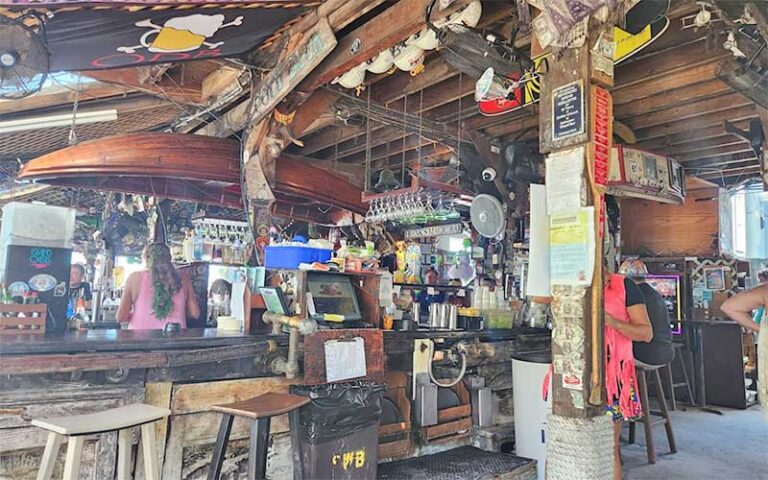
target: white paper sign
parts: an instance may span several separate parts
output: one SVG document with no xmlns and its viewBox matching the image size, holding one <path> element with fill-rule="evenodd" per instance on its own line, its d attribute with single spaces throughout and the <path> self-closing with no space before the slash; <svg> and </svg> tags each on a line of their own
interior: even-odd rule
<svg viewBox="0 0 768 480">
<path fill-rule="evenodd" d="M 585 159 L 584 154 L 584 147 L 580 146 L 569 150 L 561 151 L 550 154 L 546 160 L 546 191 L 547 211 L 549 215 L 577 212 L 581 208 L 582 180 Z"/>
<path fill-rule="evenodd" d="M 575 285 L 586 286 L 591 284 L 594 269 L 595 257 L 595 234 L 594 207 L 585 207 L 574 213 L 553 215 L 550 216 L 550 278 L 552 285 Z"/>
<path fill-rule="evenodd" d="M 324 347 L 326 370 L 326 382 L 335 382 L 367 376 L 364 340 L 360 337 L 355 337 L 347 340 L 329 340 L 324 343 Z"/>
<path fill-rule="evenodd" d="M 526 295 L 547 297 L 551 296 L 550 279 L 550 243 L 549 232 L 550 228 L 549 219 L 546 208 L 546 186 L 533 184 L 530 187 L 530 240 L 529 263 L 529 272 L 526 284 Z"/>
</svg>

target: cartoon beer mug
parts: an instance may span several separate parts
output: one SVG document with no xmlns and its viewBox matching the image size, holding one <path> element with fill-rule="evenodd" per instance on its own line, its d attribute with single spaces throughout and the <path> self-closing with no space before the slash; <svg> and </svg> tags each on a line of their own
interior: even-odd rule
<svg viewBox="0 0 768 480">
<path fill-rule="evenodd" d="M 226 17 L 222 14 L 208 15 L 203 13 L 168 19 L 162 26 L 155 25 L 150 19 L 135 22 L 135 26 L 143 28 L 150 28 L 139 38 L 139 45 L 117 48 L 118 51 L 131 54 L 142 48 L 146 48 L 149 52 L 158 53 L 170 53 L 194 51 L 204 46 L 211 50 L 220 46 L 225 42 L 212 42 L 206 41 L 215 35 L 222 28 L 242 25 L 243 17 L 239 16 L 229 23 L 224 23 Z"/>
</svg>

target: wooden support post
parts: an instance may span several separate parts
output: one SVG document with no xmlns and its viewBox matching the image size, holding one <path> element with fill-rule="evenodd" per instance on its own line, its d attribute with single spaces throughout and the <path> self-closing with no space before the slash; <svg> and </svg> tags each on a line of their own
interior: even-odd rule
<svg viewBox="0 0 768 480">
<path fill-rule="evenodd" d="M 603 414 L 603 371 L 602 228 L 603 195 L 611 144 L 612 109 L 610 95 L 605 88 L 613 85 L 611 21 L 600 21 L 593 18 L 590 22 L 587 38 L 582 46 L 571 48 L 554 48 L 547 73 L 542 80 L 540 127 L 540 148 L 542 152 L 553 154 L 552 160 L 568 158 L 573 162 L 583 162 L 580 177 L 581 184 L 587 186 L 587 195 L 571 203 L 570 211 L 561 209 L 560 213 L 577 213 L 580 207 L 594 207 L 594 232 L 590 233 L 594 248 L 594 261 L 591 285 L 554 285 L 553 380 L 553 414 L 565 417 L 587 419 Z M 558 260 L 553 249 L 553 262 Z"/>
<path fill-rule="evenodd" d="M 757 111 L 760 118 L 765 137 L 763 141 L 763 148 L 759 159 L 760 165 L 760 170 L 764 191 L 768 191 L 768 110 L 756 104 Z"/>
</svg>

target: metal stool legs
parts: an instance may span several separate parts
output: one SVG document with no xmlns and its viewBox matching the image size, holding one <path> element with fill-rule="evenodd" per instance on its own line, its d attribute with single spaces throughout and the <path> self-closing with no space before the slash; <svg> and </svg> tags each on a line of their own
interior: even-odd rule
<svg viewBox="0 0 768 480">
<path fill-rule="evenodd" d="M 266 478 L 266 472 L 269 443 L 269 437 L 271 422 L 271 417 L 263 417 L 252 421 L 250 432 L 250 440 L 248 457 L 247 478 L 250 480 Z M 228 442 L 232 427 L 234 415 L 228 414 L 223 414 L 207 478 L 209 480 L 219 480 Z M 289 413 L 289 426 L 291 434 L 291 442 L 294 476 L 294 480 L 303 480 L 301 456 L 299 449 L 299 410 L 295 409 Z"/>
<path fill-rule="evenodd" d="M 230 434 L 234 417 L 233 415 L 223 414 L 216 442 L 212 460 L 209 469 L 207 479 L 210 480 L 217 480 L 220 478 L 221 470 L 226 452 L 226 448 Z"/>
</svg>

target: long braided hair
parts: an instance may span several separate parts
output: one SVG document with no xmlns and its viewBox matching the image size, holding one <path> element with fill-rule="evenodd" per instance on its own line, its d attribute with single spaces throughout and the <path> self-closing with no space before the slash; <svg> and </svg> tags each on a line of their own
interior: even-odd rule
<svg viewBox="0 0 768 480">
<path fill-rule="evenodd" d="M 172 259 L 169 247 L 161 243 L 154 243 L 147 246 L 145 252 L 145 257 L 148 269 L 151 275 L 151 279 L 153 288 L 152 305 L 152 309 L 156 318 L 161 320 L 167 317 L 171 312 L 173 308 L 173 295 L 181 289 L 181 277 L 172 264 Z"/>
</svg>

